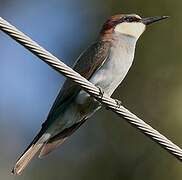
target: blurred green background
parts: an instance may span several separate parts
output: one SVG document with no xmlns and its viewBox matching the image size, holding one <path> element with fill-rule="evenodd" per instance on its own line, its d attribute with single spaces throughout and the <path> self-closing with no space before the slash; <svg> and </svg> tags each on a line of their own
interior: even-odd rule
<svg viewBox="0 0 182 180">
<path fill-rule="evenodd" d="M 48 180 L 52 179 L 79 180 L 85 179 L 90 180 L 96 179 L 115 180 L 125 179 L 130 180 L 161 180 L 182 179 L 181 163 L 152 141 L 110 111 L 102 110 L 88 121 L 61 147 L 43 160 L 34 159 L 31 164 L 20 177 L 13 176 L 10 172 L 16 159 L 24 150 L 38 131 L 42 122 L 44 121 L 65 78 L 54 71 L 14 41 L 1 32 L 0 33 L 0 126 L 0 179 L 5 180 L 19 179 L 24 180 Z M 78 55 L 96 39 L 103 23 L 109 16 L 119 13 L 134 13 L 144 16 L 168 15 L 172 18 L 149 27 L 140 39 L 137 45 L 135 61 L 128 75 L 113 96 L 122 101 L 125 106 L 148 123 L 182 147 L 181 133 L 182 128 L 182 49 L 181 33 L 182 29 L 182 0 L 155 0 L 151 1 L 141 0 L 64 0 L 40 1 L 14 0 L 0 0 L 0 15 L 9 21 L 64 61 L 67 65 L 72 65 Z"/>
</svg>

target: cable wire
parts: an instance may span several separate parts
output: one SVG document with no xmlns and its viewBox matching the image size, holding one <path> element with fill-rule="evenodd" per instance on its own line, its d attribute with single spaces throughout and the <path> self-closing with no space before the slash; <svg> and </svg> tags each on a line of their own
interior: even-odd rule
<svg viewBox="0 0 182 180">
<path fill-rule="evenodd" d="M 160 145 L 179 160 L 182 161 L 182 149 L 176 145 L 171 141 L 157 131 L 134 114 L 132 113 L 124 107 L 122 106 L 118 106 L 118 103 L 113 99 L 106 94 L 104 92 L 103 96 L 101 96 L 100 91 L 101 90 L 72 69 L 50 53 L 26 35 L 13 26 L 5 20 L 4 19 L 0 17 L 0 29 L 12 38 L 34 54 L 35 55 L 54 69 L 68 78 L 69 78 L 76 83 L 88 93 L 96 99 L 101 103 L 124 119 L 129 123 L 138 129 L 144 134 L 156 142 Z"/>
</svg>

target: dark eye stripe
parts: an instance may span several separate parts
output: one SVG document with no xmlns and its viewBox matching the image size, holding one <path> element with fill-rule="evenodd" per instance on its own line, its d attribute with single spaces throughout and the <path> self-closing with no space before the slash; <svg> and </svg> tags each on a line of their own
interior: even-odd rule
<svg viewBox="0 0 182 180">
<path fill-rule="evenodd" d="M 141 20 L 136 17 L 127 16 L 129 17 L 125 17 L 123 18 L 123 22 L 139 22 L 137 21 Z"/>
</svg>

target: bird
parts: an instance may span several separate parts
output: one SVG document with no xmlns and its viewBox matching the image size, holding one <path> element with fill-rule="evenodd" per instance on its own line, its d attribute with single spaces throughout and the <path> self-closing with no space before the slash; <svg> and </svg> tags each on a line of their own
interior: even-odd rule
<svg viewBox="0 0 182 180">
<path fill-rule="evenodd" d="M 103 25 L 96 41 L 84 51 L 81 54 L 77 59 L 72 68 L 100 89 L 101 96 L 104 93 L 111 96 L 116 89 L 121 83 L 127 74 L 132 65 L 137 41 L 143 33 L 148 25 L 161 20 L 168 18 L 168 16 L 159 16 L 143 18 L 135 14 L 117 14 L 110 17 Z M 92 97 L 78 85 L 69 79 L 67 79 L 63 85 L 50 111 L 46 120 L 43 124 L 39 132 L 24 152 L 16 162 L 12 170 L 12 174 L 20 175 L 35 155 L 39 152 L 39 157 L 42 158 L 44 157 L 59 146 L 79 128 L 89 118 L 102 107 L 101 103 Z"/>
</svg>

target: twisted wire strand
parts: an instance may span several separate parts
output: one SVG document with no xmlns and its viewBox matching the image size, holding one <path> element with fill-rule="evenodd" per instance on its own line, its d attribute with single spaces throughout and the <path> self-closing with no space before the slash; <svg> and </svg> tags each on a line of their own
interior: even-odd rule
<svg viewBox="0 0 182 180">
<path fill-rule="evenodd" d="M 138 117 L 122 106 L 118 106 L 117 102 L 106 94 L 104 93 L 102 97 L 101 97 L 99 88 L 98 88 L 71 68 L 66 65 L 61 61 L 46 50 L 31 39 L 2 18 L 0 16 L 0 29 L 12 38 L 34 54 L 35 55 L 54 69 L 79 85 L 88 93 L 108 108 L 117 114 L 124 119 L 129 123 L 141 131 L 141 132 L 149 137 L 160 145 L 179 160 L 182 161 L 182 149 L 176 145 L 171 141 L 157 131 Z"/>
</svg>

